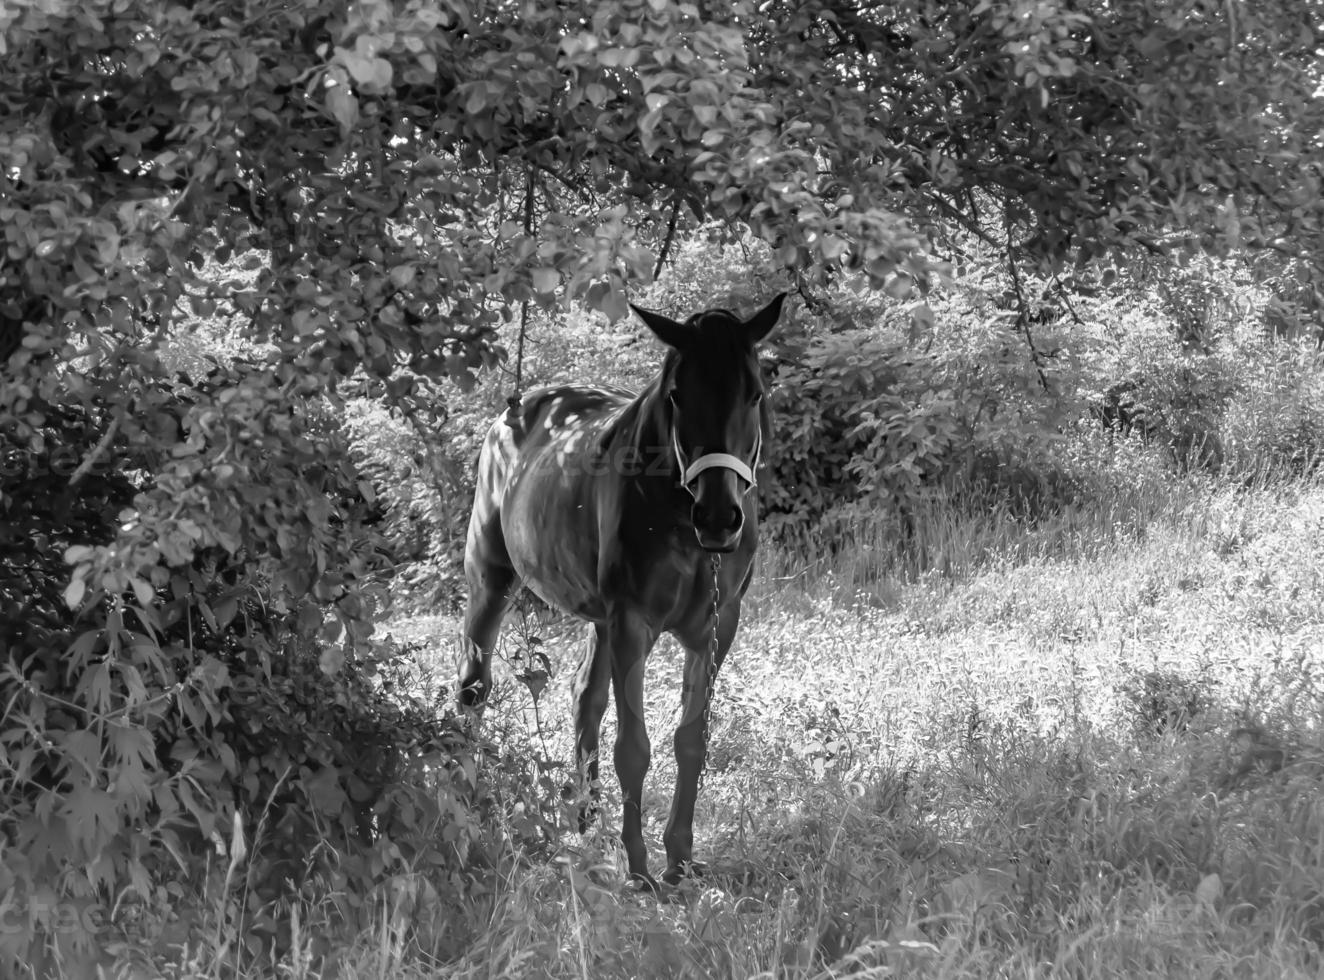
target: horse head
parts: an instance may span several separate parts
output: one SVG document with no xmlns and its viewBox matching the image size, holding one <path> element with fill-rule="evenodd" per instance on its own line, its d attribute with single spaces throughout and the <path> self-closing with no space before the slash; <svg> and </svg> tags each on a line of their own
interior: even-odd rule
<svg viewBox="0 0 1324 980">
<path fill-rule="evenodd" d="M 679 484 L 692 496 L 691 517 L 700 546 L 710 552 L 732 552 L 738 545 L 744 525 L 743 497 L 754 488 L 763 440 L 770 424 L 770 413 L 763 401 L 764 387 L 755 349 L 777 324 L 785 296 L 781 294 L 746 321 L 727 310 L 711 310 L 693 315 L 682 323 L 659 313 L 631 306 L 653 333 L 670 348 L 661 376 L 662 412 Z"/>
</svg>

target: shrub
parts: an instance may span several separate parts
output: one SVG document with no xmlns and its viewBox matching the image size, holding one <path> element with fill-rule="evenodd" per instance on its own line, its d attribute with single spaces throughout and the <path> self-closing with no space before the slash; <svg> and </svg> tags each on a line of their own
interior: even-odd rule
<svg viewBox="0 0 1324 980">
<path fill-rule="evenodd" d="M 1167 446 L 1175 466 L 1218 469 L 1223 459 L 1222 421 L 1225 410 L 1241 389 L 1241 383 L 1224 359 L 1216 355 L 1180 352 L 1170 349 L 1149 361 L 1135 380 L 1134 398 L 1138 410 L 1145 420 L 1145 433 Z"/>
<path fill-rule="evenodd" d="M 463 550 L 474 485 L 474 461 L 482 434 L 473 424 L 471 405 L 479 404 L 483 395 L 459 396 L 454 392 L 435 392 L 429 417 L 407 417 L 381 400 L 361 397 L 347 403 L 341 423 L 358 466 L 371 483 L 381 514 L 375 529 L 389 546 L 388 558 L 393 563 L 392 584 L 394 605 L 403 610 L 415 605 L 430 608 L 453 606 L 461 593 Z"/>
<path fill-rule="evenodd" d="M 289 879 L 323 881 L 332 892 L 362 896 L 400 870 L 424 870 L 444 899 L 458 903 L 465 870 L 480 842 L 481 808 L 490 805 L 475 778 L 474 748 L 454 724 L 424 706 L 385 697 L 382 679 L 398 668 L 404 653 L 370 640 L 368 623 L 384 596 L 375 580 L 387 542 L 373 528 L 374 512 L 344 441 L 315 398 L 270 409 L 268 380 L 239 363 L 216 370 L 206 383 L 230 414 L 200 413 L 190 395 L 198 386 L 146 390 L 159 408 L 149 424 L 180 427 L 187 445 L 225 447 L 216 465 L 191 474 L 187 455 L 161 466 L 146 447 L 95 412 L 46 405 L 43 427 L 20 438 L 14 428 L 0 429 L 0 527 L 25 529 L 0 549 L 0 701 L 6 706 L 0 777 L 0 904 L 34 912 L 0 937 L 0 962 L 20 961 L 49 943 L 72 964 L 106 942 L 86 916 L 74 928 L 53 918 L 62 908 L 111 908 L 128 899 L 153 907 L 180 897 L 182 883 L 202 879 L 209 853 L 231 840 L 234 824 L 263 833 L 247 867 L 249 882 L 262 902 L 277 900 Z M 132 511 L 187 498 L 200 480 L 229 481 L 206 514 L 211 524 L 163 519 L 164 535 L 137 535 Z M 267 950 L 274 926 L 253 919 L 242 932 L 255 951 Z"/>
<path fill-rule="evenodd" d="M 907 309 L 849 299 L 833 313 L 786 328 L 773 337 L 774 408 L 778 419 L 778 439 L 764 501 L 773 540 L 787 548 L 836 548 L 849 543 L 862 522 L 882 525 L 885 533 L 911 535 L 917 515 L 936 500 L 973 499 L 1010 503 L 1019 513 L 1051 510 L 1073 497 L 1074 485 L 1052 458 L 1058 431 L 1077 403 L 1076 392 L 1060 382 L 1073 363 L 1065 356 L 1037 366 L 989 298 L 971 290 L 934 304 L 935 323 L 923 349 L 916 343 Z M 967 308 L 972 297 L 980 300 L 973 310 Z"/>
<path fill-rule="evenodd" d="M 1263 341 L 1243 345 L 1240 353 L 1245 379 L 1238 397 L 1227 406 L 1222 427 L 1222 438 L 1228 463 L 1240 472 L 1264 471 L 1303 476 L 1312 474 L 1324 458 L 1324 356 L 1313 341 Z"/>
<path fill-rule="evenodd" d="M 1133 724 L 1137 733 L 1143 736 L 1185 732 L 1192 721 L 1212 707 L 1212 683 L 1204 679 L 1191 677 L 1167 668 L 1154 667 L 1149 670 L 1131 670 L 1118 690 L 1133 712 Z"/>
</svg>

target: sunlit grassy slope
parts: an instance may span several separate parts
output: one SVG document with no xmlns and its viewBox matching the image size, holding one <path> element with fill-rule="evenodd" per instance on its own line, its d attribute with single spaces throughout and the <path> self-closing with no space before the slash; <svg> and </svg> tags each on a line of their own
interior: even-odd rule
<svg viewBox="0 0 1324 980">
<path fill-rule="evenodd" d="M 453 937 L 474 928 L 480 937 L 463 955 L 430 962 L 420 952 L 392 952 L 394 975 L 574 977 L 1120 977 L 1317 977 L 1324 968 L 1324 707 L 1324 488 L 1312 484 L 1232 486 L 1191 480 L 1155 496 L 1063 516 L 1034 528 L 954 518 L 929 547 L 945 567 L 907 579 L 867 545 L 802 573 L 773 555 L 746 604 L 744 624 L 718 686 L 709 772 L 696 819 L 697 855 L 710 863 L 709 874 L 663 905 L 627 890 L 612 832 L 620 816 L 614 773 L 606 764 L 603 827 L 586 837 L 565 833 L 558 860 L 512 861 L 496 893 L 475 899 L 473 923 L 455 924 Z M 498 740 L 560 761 L 570 758 L 568 689 L 586 632 L 568 622 L 530 623 L 513 616 L 504 641 L 508 658 L 529 648 L 520 635 L 538 634 L 556 673 L 537 705 L 507 667 L 498 673 L 501 695 L 485 722 Z M 655 651 L 649 677 L 654 763 L 644 801 L 655 868 L 674 774 L 669 743 L 679 701 L 679 650 L 667 639 Z M 395 623 L 397 636 L 429 640 L 438 660 L 437 684 L 448 683 L 456 622 L 432 617 Z"/>
</svg>

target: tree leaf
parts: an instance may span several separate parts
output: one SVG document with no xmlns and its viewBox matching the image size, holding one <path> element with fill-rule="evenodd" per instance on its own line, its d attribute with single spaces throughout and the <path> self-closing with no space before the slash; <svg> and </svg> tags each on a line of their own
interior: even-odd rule
<svg viewBox="0 0 1324 980">
<path fill-rule="evenodd" d="M 81 603 L 86 591 L 86 583 L 84 577 L 80 575 L 71 580 L 65 590 L 64 595 L 65 604 L 71 609 L 77 609 Z"/>
<path fill-rule="evenodd" d="M 390 276 L 391 281 L 398 289 L 402 289 L 406 287 L 413 281 L 417 274 L 417 265 L 411 262 L 407 262 L 396 266 L 391 269 Z"/>
<path fill-rule="evenodd" d="M 346 88 L 342 86 L 336 86 L 328 89 L 326 97 L 326 104 L 335 119 L 339 122 L 342 132 L 347 134 L 356 127 L 359 117 L 359 107 L 357 98 Z"/>
<path fill-rule="evenodd" d="M 326 647 L 322 652 L 319 661 L 322 672 L 328 676 L 334 676 L 342 670 L 346 659 L 343 647 L 336 645 Z"/>
<path fill-rule="evenodd" d="M 557 269 L 544 267 L 531 270 L 531 280 L 536 291 L 541 294 L 552 294 L 560 283 L 560 277 Z"/>
<path fill-rule="evenodd" d="M 155 591 L 148 582 L 135 576 L 131 581 L 132 588 L 136 599 L 141 606 L 146 607 L 150 607 L 155 597 Z"/>
</svg>

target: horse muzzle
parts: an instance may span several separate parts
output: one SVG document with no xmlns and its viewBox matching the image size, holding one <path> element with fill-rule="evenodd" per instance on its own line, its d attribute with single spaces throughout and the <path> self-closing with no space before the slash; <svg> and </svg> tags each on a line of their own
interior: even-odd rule
<svg viewBox="0 0 1324 980">
<path fill-rule="evenodd" d="M 728 554 L 735 551 L 739 543 L 741 535 L 739 531 L 731 535 L 716 537 L 711 536 L 696 528 L 696 537 L 701 548 L 709 553 L 722 554 Z"/>
<path fill-rule="evenodd" d="M 730 553 L 736 549 L 743 529 L 744 517 L 743 498 L 754 489 L 761 446 L 761 436 L 755 443 L 752 464 L 732 454 L 721 452 L 707 453 L 690 462 L 681 449 L 674 427 L 672 433 L 673 447 L 680 472 L 680 483 L 693 499 L 691 518 L 700 547 L 711 553 Z"/>
<path fill-rule="evenodd" d="M 724 484 L 732 481 L 721 478 L 727 475 L 714 473 L 707 488 L 715 492 L 705 493 L 701 490 L 696 496 L 691 509 L 691 517 L 698 542 L 703 549 L 710 552 L 728 553 L 736 549 L 743 531 L 744 513 L 739 496 L 733 496 Z"/>
</svg>

